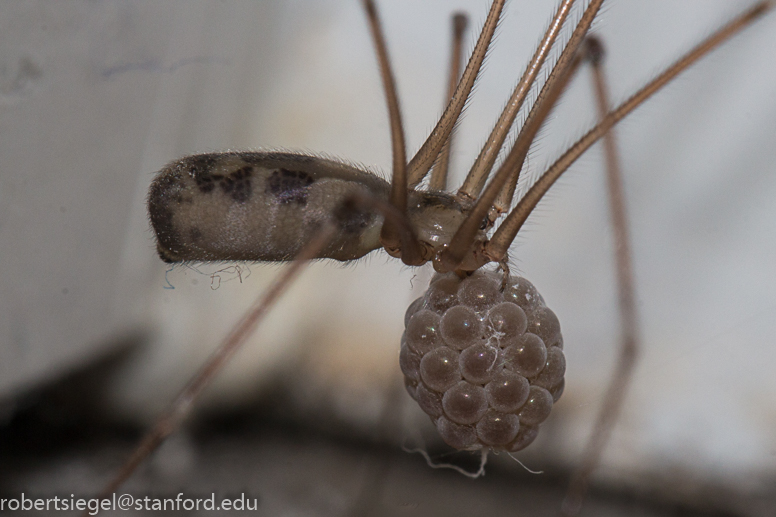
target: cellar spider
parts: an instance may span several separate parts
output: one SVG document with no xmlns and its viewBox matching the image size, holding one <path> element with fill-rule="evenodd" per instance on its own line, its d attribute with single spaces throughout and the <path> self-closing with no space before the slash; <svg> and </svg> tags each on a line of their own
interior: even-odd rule
<svg viewBox="0 0 776 517">
<path fill-rule="evenodd" d="M 564 321 L 562 321 L 562 322 L 564 326 L 564 328 L 568 327 L 569 324 Z M 395 55 L 396 54 L 396 52 L 392 53 Z M 526 259 L 523 259 L 521 260 L 526 261 Z M 546 294 L 545 292 L 545 296 L 547 296 Z M 395 56 L 393 56 L 395 57 L 397 56 Z"/>
</svg>

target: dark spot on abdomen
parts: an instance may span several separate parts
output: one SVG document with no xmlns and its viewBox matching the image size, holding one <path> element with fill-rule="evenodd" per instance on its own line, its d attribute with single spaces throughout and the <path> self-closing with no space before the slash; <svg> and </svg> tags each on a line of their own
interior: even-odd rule
<svg viewBox="0 0 776 517">
<path fill-rule="evenodd" d="M 222 178 L 219 183 L 223 191 L 232 198 L 235 202 L 245 202 L 251 197 L 251 178 L 253 170 L 253 166 L 246 166 L 237 170 Z"/>
<path fill-rule="evenodd" d="M 338 205 L 333 214 L 339 225 L 340 230 L 344 233 L 354 235 L 360 234 L 367 226 L 373 223 L 375 216 L 373 212 L 357 208 L 354 203 L 346 201 Z"/>
<path fill-rule="evenodd" d="M 315 181 L 309 173 L 302 171 L 294 171 L 281 168 L 272 172 L 266 181 L 265 193 L 274 196 L 277 201 L 283 204 L 296 203 L 300 205 L 306 205 L 309 186 Z"/>
<path fill-rule="evenodd" d="M 223 192 L 237 202 L 245 202 L 250 198 L 252 190 L 251 178 L 253 171 L 253 166 L 247 165 L 227 175 L 221 174 L 212 174 L 206 169 L 196 169 L 192 167 L 191 172 L 197 186 L 201 193 L 210 193 L 214 191 L 217 183 Z"/>
<path fill-rule="evenodd" d="M 223 176 L 220 175 L 214 175 L 209 172 L 217 162 L 215 155 L 210 154 L 190 156 L 184 159 L 181 164 L 182 168 L 194 179 L 201 193 L 207 193 L 212 192 L 215 186 L 214 181 Z"/>
<path fill-rule="evenodd" d="M 212 192 L 215 186 L 213 180 L 213 176 L 209 175 L 198 175 L 195 179 L 197 185 L 201 193 L 208 193 Z"/>
</svg>

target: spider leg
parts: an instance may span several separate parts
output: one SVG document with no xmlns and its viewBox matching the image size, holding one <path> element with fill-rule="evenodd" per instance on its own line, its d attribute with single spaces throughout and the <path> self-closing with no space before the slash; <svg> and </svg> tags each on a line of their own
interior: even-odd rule
<svg viewBox="0 0 776 517">
<path fill-rule="evenodd" d="M 640 342 L 630 241 L 620 161 L 614 131 L 610 130 L 604 135 L 603 140 L 607 186 L 614 239 L 615 258 L 617 275 L 618 303 L 621 325 L 620 349 L 613 376 L 603 398 L 604 402 L 599 412 L 591 435 L 584 450 L 581 461 L 573 474 L 562 508 L 562 514 L 569 517 L 579 515 L 588 485 L 589 476 L 598 464 L 619 415 L 636 364 Z M 608 87 L 603 68 L 604 47 L 597 38 L 588 37 L 584 50 L 586 60 L 591 64 L 599 119 L 605 118 L 610 108 Z"/>
<path fill-rule="evenodd" d="M 575 58 L 577 51 L 597 14 L 603 0 L 594 0 L 589 4 L 541 91 L 509 155 L 491 180 L 454 236 L 449 245 L 440 255 L 440 261 L 445 270 L 454 270 L 460 264 L 473 245 L 481 224 L 490 211 L 496 198 L 508 183 L 509 178 L 513 176 L 515 185 L 519 171 L 537 132 L 552 107 L 565 87 L 569 73 L 573 71 Z M 498 257 L 488 256 L 492 261 L 500 261 L 504 255 Z"/>
<path fill-rule="evenodd" d="M 534 54 L 512 94 L 476 160 L 458 191 L 459 195 L 475 200 L 482 190 L 513 123 L 549 53 L 560 32 L 573 4 L 573 0 L 565 0 L 559 7 Z"/>
<path fill-rule="evenodd" d="M 440 150 L 449 137 L 458 119 L 469 96 L 493 36 L 506 0 L 493 0 L 486 20 L 474 49 L 466 66 L 456 89 L 442 116 L 427 139 L 409 163 L 408 167 L 409 187 L 413 188 L 419 184 L 429 171 L 439 155 Z"/>
<path fill-rule="evenodd" d="M 123 465 L 115 477 L 102 490 L 99 497 L 104 499 L 117 490 L 131 475 L 142 462 L 171 434 L 175 431 L 190 412 L 196 399 L 229 359 L 233 356 L 250 336 L 278 299 L 298 276 L 305 265 L 330 243 L 336 232 L 336 224 L 331 221 L 326 223 L 310 242 L 306 244 L 295 258 L 254 304 L 179 394 L 146 434 L 129 458 Z"/>
<path fill-rule="evenodd" d="M 345 198 L 328 219 L 279 276 L 253 305 L 170 405 L 147 433 L 113 479 L 100 494 L 100 498 L 107 497 L 121 486 L 147 457 L 171 434 L 175 431 L 190 412 L 196 400 L 225 364 L 241 347 L 281 296 L 301 273 L 303 266 L 313 259 L 333 241 L 341 224 L 349 220 L 354 213 L 374 211 L 380 213 L 386 221 L 398 228 L 404 246 L 411 239 L 418 240 L 406 217 L 387 201 L 374 196 L 363 190 L 356 190 Z"/>
<path fill-rule="evenodd" d="M 450 69 L 446 102 L 452 99 L 455 93 L 456 88 L 460 78 L 461 60 L 463 45 L 463 38 L 468 22 L 468 17 L 463 13 L 457 13 L 452 17 L 453 29 L 452 47 Z M 451 149 L 454 132 L 451 132 L 442 149 L 438 160 L 431 173 L 429 181 L 429 188 L 433 190 L 446 191 Z"/>
<path fill-rule="evenodd" d="M 364 0 L 364 6 L 377 55 L 389 113 L 392 147 L 392 176 L 390 198 L 390 202 L 398 211 L 406 216 L 408 191 L 407 186 L 407 164 L 404 132 L 396 87 L 387 48 L 377 10 L 373 0 Z M 386 220 L 381 229 L 381 241 L 385 248 L 391 251 L 395 255 L 399 252 L 403 262 L 408 265 L 418 265 L 424 262 L 419 242 L 415 239 L 408 239 L 394 222 Z"/>
<path fill-rule="evenodd" d="M 774 6 L 774 1 L 762 1 L 725 25 L 687 53 L 619 106 L 611 111 L 594 127 L 566 151 L 534 184 L 517 204 L 494 234 L 486 246 L 485 255 L 495 262 L 503 258 L 520 229 L 532 211 L 544 195 L 555 182 L 583 153 L 606 133 L 613 126 L 696 61 L 725 41 L 742 30 Z M 483 196 L 488 193 L 489 184 Z"/>
<path fill-rule="evenodd" d="M 509 177 L 494 201 L 488 217 L 491 222 L 495 222 L 501 215 L 508 211 L 512 203 L 517 184 L 528 153 L 535 137 L 568 85 L 572 78 L 576 76 L 581 60 L 578 52 L 571 58 L 571 63 L 567 70 L 559 77 L 557 87 L 540 92 L 540 96 L 545 92 L 547 101 L 534 105 L 529 113 L 524 126 L 518 138 L 524 137 L 524 143 L 516 141 L 515 145 L 502 166 L 511 170 Z"/>
</svg>

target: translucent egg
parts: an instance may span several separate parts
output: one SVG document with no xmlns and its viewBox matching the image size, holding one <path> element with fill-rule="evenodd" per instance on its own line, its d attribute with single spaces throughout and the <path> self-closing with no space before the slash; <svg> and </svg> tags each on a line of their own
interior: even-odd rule
<svg viewBox="0 0 776 517">
<path fill-rule="evenodd" d="M 564 377 L 566 366 L 559 321 L 531 283 L 520 277 L 509 277 L 504 284 L 503 273 L 480 270 L 463 279 L 452 273 L 435 276 L 424 296 L 414 301 L 405 314 L 405 329 L 399 358 L 407 391 L 434 423 L 443 441 L 453 448 L 471 450 L 486 448 L 516 452 L 526 447 L 536 439 L 540 424 L 548 418 L 554 403 L 558 401 L 565 387 Z"/>
</svg>

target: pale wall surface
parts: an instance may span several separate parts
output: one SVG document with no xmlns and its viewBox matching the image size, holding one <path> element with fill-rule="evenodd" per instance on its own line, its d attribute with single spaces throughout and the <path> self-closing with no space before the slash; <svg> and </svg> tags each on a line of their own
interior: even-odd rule
<svg viewBox="0 0 776 517">
<path fill-rule="evenodd" d="M 211 288 L 210 274 L 178 269 L 166 276 L 176 289 L 164 290 L 166 267 L 155 256 L 143 202 L 153 172 L 172 159 L 194 152 L 243 147 L 286 148 L 322 152 L 387 170 L 391 161 L 386 117 L 373 53 L 358 2 L 133 2 L 12 4 L 0 14 L 0 143 L 3 164 L 0 176 L 0 300 L 0 392 L 7 397 L 86 364 L 128 337 L 143 337 L 146 347 L 115 381 L 111 395 L 118 413 L 146 420 L 162 408 L 277 270 L 274 266 L 251 265 L 251 278 Z M 628 472 L 640 478 L 672 471 L 748 484 L 776 471 L 776 395 L 774 333 L 776 329 L 776 203 L 776 65 L 776 14 L 771 14 L 675 82 L 617 128 L 626 176 L 644 340 L 642 361 L 606 460 L 609 474 Z M 234 403 L 253 394 L 276 368 L 299 364 L 298 407 L 333 414 L 368 431 L 375 427 L 386 388 L 398 376 L 397 353 L 413 272 L 378 253 L 353 267 L 323 264 L 312 267 L 208 396 L 207 405 Z M 547 427 L 553 428 L 526 456 L 537 469 L 545 458 L 573 463 L 588 430 L 612 364 L 617 330 L 600 152 L 594 149 L 561 181 L 512 250 L 515 264 L 540 290 L 563 324 L 568 362 L 567 391 Z M 596 29 L 608 46 L 614 98 L 623 99 L 684 50 L 751 2 L 672 1 L 612 2 Z M 455 7 L 469 11 L 477 28 L 484 18 L 485 1 L 384 1 L 382 7 L 412 150 L 418 147 L 438 115 L 447 65 L 448 16 Z M 476 154 L 553 11 L 554 2 L 512 2 L 456 140 L 455 167 L 464 170 Z M 530 163 L 539 169 L 594 120 L 585 73 L 568 94 Z"/>
</svg>

